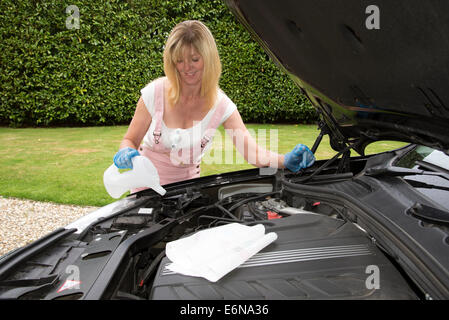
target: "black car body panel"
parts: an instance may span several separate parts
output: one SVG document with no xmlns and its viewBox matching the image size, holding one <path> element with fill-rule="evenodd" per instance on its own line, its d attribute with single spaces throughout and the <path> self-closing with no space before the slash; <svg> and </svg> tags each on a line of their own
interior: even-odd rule
<svg viewBox="0 0 449 320">
<path fill-rule="evenodd" d="M 371 141 L 382 140 L 402 140 L 429 146 L 449 153 L 449 92 L 447 88 L 449 80 L 449 3 L 445 1 L 397 1 L 379 0 L 375 4 L 379 10 L 380 29 L 368 29 L 365 23 L 371 15 L 365 11 L 371 3 L 357 0 L 332 0 L 310 1 L 286 0 L 275 1 L 265 0 L 225 0 L 233 13 L 252 33 L 265 50 L 280 67 L 285 70 L 309 98 L 328 123 L 333 132 L 332 146 L 339 151 L 346 141 L 363 140 L 358 151 L 363 152 L 363 146 Z"/>
<path fill-rule="evenodd" d="M 445 89 L 449 75 L 445 64 L 449 43 L 447 39 L 449 4 L 443 1 L 376 1 L 381 10 L 381 30 L 367 30 L 364 25 L 366 1 L 306 1 L 226 0 L 232 11 L 253 34 L 273 59 L 290 75 L 321 113 L 321 133 L 312 149 L 316 150 L 323 134 L 329 134 L 332 147 L 339 152 L 332 159 L 316 161 L 311 168 L 295 173 L 286 170 L 268 171 L 253 169 L 203 177 L 164 186 L 167 192 L 163 197 L 152 190 L 144 190 L 102 208 L 39 240 L 0 258 L 0 299 L 234 299 L 449 299 L 449 171 L 425 160 L 428 152 L 413 144 L 396 150 L 368 156 L 363 155 L 364 147 L 371 142 L 383 139 L 410 141 L 445 151 L 449 149 L 446 102 L 449 94 Z M 168 272 L 166 268 L 165 244 L 201 230 L 231 222 L 253 225 L 261 223 L 279 238 L 214 284 L 202 279 Z M 370 283 L 371 270 L 378 270 L 381 283 Z M 269 218 L 269 211 L 283 217 L 273 220 Z M 351 149 L 358 151 L 361 156 L 351 157 Z"/>
</svg>

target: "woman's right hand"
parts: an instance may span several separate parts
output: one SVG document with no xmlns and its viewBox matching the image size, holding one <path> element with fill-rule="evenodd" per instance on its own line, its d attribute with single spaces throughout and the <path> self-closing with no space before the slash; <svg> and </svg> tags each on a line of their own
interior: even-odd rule
<svg viewBox="0 0 449 320">
<path fill-rule="evenodd" d="M 138 151 L 137 150 L 130 147 L 127 147 L 120 149 L 115 155 L 113 160 L 115 165 L 120 169 L 131 169 L 133 168 L 132 159 L 134 157 L 140 155 Z"/>
</svg>

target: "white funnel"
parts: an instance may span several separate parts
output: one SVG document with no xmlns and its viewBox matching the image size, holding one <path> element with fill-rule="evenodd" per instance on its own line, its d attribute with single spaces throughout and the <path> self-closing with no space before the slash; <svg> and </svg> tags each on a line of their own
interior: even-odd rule
<svg viewBox="0 0 449 320">
<path fill-rule="evenodd" d="M 165 195 L 166 190 L 160 186 L 159 176 L 157 170 L 151 161 L 147 158 L 143 156 L 136 156 L 132 158 L 133 169 L 122 173 L 120 173 L 118 168 L 113 163 L 104 173 L 104 184 L 107 191 L 112 198 L 120 198 L 123 194 L 129 190 L 144 187 L 151 188 L 161 195 Z"/>
</svg>

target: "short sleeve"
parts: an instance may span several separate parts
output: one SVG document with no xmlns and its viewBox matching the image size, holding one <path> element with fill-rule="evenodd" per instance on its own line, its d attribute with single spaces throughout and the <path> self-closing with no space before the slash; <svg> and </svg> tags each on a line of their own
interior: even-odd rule
<svg viewBox="0 0 449 320">
<path fill-rule="evenodd" d="M 155 111 L 154 104 L 154 94 L 155 86 L 154 81 L 152 81 L 143 88 L 140 90 L 142 97 L 142 98 L 147 109 L 152 117 L 154 116 L 154 109 Z"/>
<path fill-rule="evenodd" d="M 226 96 L 225 98 L 229 99 L 228 100 L 228 104 L 227 102 L 226 108 L 223 114 L 223 116 L 221 122 L 222 123 L 226 121 L 237 108 L 233 101 Z"/>
</svg>

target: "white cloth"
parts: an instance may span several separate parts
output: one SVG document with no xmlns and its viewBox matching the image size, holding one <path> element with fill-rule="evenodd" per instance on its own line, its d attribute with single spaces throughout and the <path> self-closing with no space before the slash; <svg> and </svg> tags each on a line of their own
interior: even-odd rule
<svg viewBox="0 0 449 320">
<path fill-rule="evenodd" d="M 265 247 L 277 239 L 277 234 L 273 232 L 266 234 L 264 226 L 260 224 L 251 227 L 236 223 L 232 223 L 223 226 L 212 228 L 198 232 L 188 237 L 167 243 L 166 248 L 166 255 L 173 263 L 166 266 L 169 270 L 186 275 L 199 277 L 203 277 L 212 282 L 216 282 L 225 275 L 236 268 Z"/>
<path fill-rule="evenodd" d="M 178 130 L 180 138 L 176 145 L 177 148 L 187 148 L 197 144 L 205 132 L 219 101 L 225 93 L 219 89 L 217 100 L 213 107 L 202 120 L 198 122 L 192 127 L 186 129 L 178 128 L 170 128 L 165 125 L 164 121 L 162 121 L 161 134 L 161 140 L 164 146 L 168 147 L 168 148 L 172 146 L 173 135 L 175 135 L 176 130 Z M 152 117 L 154 117 L 154 110 L 155 112 L 154 101 L 155 81 L 152 81 L 143 88 L 141 90 L 142 98 L 147 109 Z M 151 138 L 155 129 L 155 122 L 152 122 L 143 140 L 147 146 L 152 146 L 152 142 Z M 220 124 L 226 121 L 229 117 L 237 108 L 234 103 L 229 103 L 220 122 Z M 201 134 L 195 135 L 194 130 L 198 130 L 201 126 Z M 193 141 L 195 137 L 198 137 L 198 141 Z"/>
</svg>

